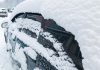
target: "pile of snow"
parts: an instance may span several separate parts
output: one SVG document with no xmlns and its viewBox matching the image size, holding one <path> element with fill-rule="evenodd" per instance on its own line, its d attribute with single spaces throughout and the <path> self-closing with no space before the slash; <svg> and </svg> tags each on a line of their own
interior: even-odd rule
<svg viewBox="0 0 100 70">
<path fill-rule="evenodd" d="M 100 56 L 99 57 L 100 53 L 100 46 L 99 48 L 100 44 L 100 23 L 99 25 L 100 19 L 100 1 L 98 0 L 28 0 L 18 5 L 12 15 L 12 17 L 17 14 L 21 12 L 30 12 L 41 13 L 44 17 L 45 18 L 50 18 L 56 21 L 59 25 L 63 27 L 68 31 L 72 32 L 75 36 L 75 39 L 79 42 L 80 48 L 82 52 L 84 58 L 83 62 L 84 68 L 86 70 L 95 70 L 95 69 L 99 70 L 100 68 L 100 60 L 99 62 Z"/>
</svg>

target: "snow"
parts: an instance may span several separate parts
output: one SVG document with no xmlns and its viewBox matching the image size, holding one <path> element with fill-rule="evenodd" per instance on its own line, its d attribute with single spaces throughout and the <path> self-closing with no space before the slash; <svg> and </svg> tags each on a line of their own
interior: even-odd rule
<svg viewBox="0 0 100 70">
<path fill-rule="evenodd" d="M 40 70 L 42 70 L 37 67 L 33 70 Z"/>
<path fill-rule="evenodd" d="M 21 69 L 23 70 L 27 70 L 26 57 L 24 53 L 22 48 L 19 49 L 20 45 L 16 45 L 15 53 L 13 54 L 12 55 L 13 59 L 18 61 L 21 65 Z"/>
<path fill-rule="evenodd" d="M 75 36 L 75 39 L 79 42 L 80 48 L 82 52 L 84 58 L 83 61 L 83 65 L 85 70 L 95 70 L 95 69 L 99 70 L 100 68 L 100 60 L 99 62 L 100 56 L 99 58 L 100 52 L 99 53 L 100 49 L 100 23 L 99 25 L 100 19 L 100 1 L 98 0 L 32 0 L 28 1 L 28 0 L 27 1 L 22 3 L 16 7 L 15 12 L 14 11 L 13 16 L 18 13 L 23 12 L 34 12 L 41 13 L 44 17 L 45 18 L 50 18 L 56 21 L 59 25 L 63 27 L 68 31 L 72 32 Z"/>
<path fill-rule="evenodd" d="M 0 26 L 0 70 L 15 70 L 14 66 L 13 68 L 14 65 L 12 65 L 12 58 L 11 60 L 9 53 L 5 50 L 7 50 L 6 44 L 4 38 L 5 40 L 4 35 L 4 28 L 3 30 Z M 0 24 L 3 22 L 4 18 L 0 18 Z"/>
<path fill-rule="evenodd" d="M 27 68 L 25 68 L 26 66 L 27 67 L 25 62 L 27 61 L 23 58 L 25 58 L 24 53 L 22 56 L 22 52 L 25 51 L 23 52 L 28 52 L 29 53 L 26 53 L 35 60 L 36 60 L 36 56 L 37 56 L 36 52 L 39 54 L 41 54 L 41 56 L 45 57 L 48 61 L 58 69 L 60 70 L 64 69 L 63 70 L 69 69 L 67 70 L 78 70 L 73 66 L 75 66 L 70 58 L 66 55 L 65 56 L 65 52 L 63 52 L 62 47 L 61 49 L 61 45 L 59 45 L 59 43 L 53 47 L 58 50 L 58 46 L 57 48 L 58 45 L 60 47 L 59 49 L 60 51 L 58 52 L 60 57 L 54 56 L 55 52 L 52 50 L 48 48 L 43 47 L 42 45 L 37 42 L 37 39 L 33 38 L 28 35 L 25 34 L 25 33 L 18 31 L 18 28 L 24 28 L 29 29 L 34 32 L 34 29 L 30 27 L 32 26 L 33 27 L 32 25 L 37 26 L 39 26 L 34 28 L 36 28 L 35 30 L 39 33 L 37 34 L 36 32 L 37 36 L 38 36 L 38 34 L 42 31 L 40 31 L 41 29 L 41 23 L 28 19 L 17 19 L 15 23 L 13 23 L 10 25 L 9 26 L 11 29 L 8 30 L 12 33 L 18 38 L 22 41 L 29 46 L 29 47 L 22 50 L 21 48 L 20 50 L 18 46 L 15 47 L 18 47 L 14 50 L 17 52 L 13 53 L 16 55 L 14 56 L 16 60 L 18 60 L 21 64 L 22 66 L 23 64 L 24 70 L 27 70 Z M 49 40 L 51 38 L 50 34 L 48 37 L 50 38 L 48 38 Z M 69 61 L 73 63 L 72 64 L 68 62 Z M 44 35 L 45 35 L 49 33 L 45 33 Z M 65 59 L 68 60 L 68 61 L 65 61 Z M 27 26 L 25 25 L 26 23 L 27 25 Z M 55 44 L 57 44 L 56 41 Z M 39 30 L 39 32 L 38 31 L 36 30 Z M 51 41 L 52 40 L 54 39 L 51 39 Z M 31 51 L 29 52 L 28 51 Z M 35 55 L 32 55 L 33 54 Z"/>
<path fill-rule="evenodd" d="M 70 31 L 71 32 L 75 35 L 75 39 L 79 42 L 80 48 L 82 52 L 84 58 L 83 61 L 84 70 L 99 70 L 100 68 L 100 60 L 99 62 L 100 56 L 100 46 L 100 23 L 99 25 L 100 19 L 100 1 L 98 0 L 28 0 L 20 4 L 16 7 L 14 12 L 13 13 L 10 19 L 11 19 L 17 14 L 21 12 L 30 12 L 41 13 L 46 19 L 50 18 L 56 21 L 58 24 L 66 29 L 66 31 Z M 30 44 L 34 44 L 30 46 L 34 46 L 35 43 L 35 45 L 36 47 L 32 48 L 40 53 L 42 53 L 42 51 L 47 52 L 49 52 L 43 48 L 36 50 L 41 47 L 43 47 L 35 41 L 37 40 L 34 40 L 28 37 L 27 39 L 32 40 L 29 42 L 25 39 L 27 38 L 22 37 L 21 37 L 18 35 L 16 36 L 19 36 L 21 38 L 24 38 L 25 43 Z M 6 62 L 9 64 L 5 67 L 1 66 L 5 64 L 6 64 L 3 56 L 5 55 L 0 55 L 1 58 L 0 59 L 0 68 L 5 68 L 3 69 L 6 70 L 14 70 L 14 69 L 7 69 L 9 68 L 11 68 L 11 66 L 8 66 L 10 65 L 8 56 L 6 56 L 8 58 Z M 3 34 L 2 29 L 0 29 L 0 44 L 1 44 L 0 46 L 4 46 L 4 38 L 2 34 Z M 45 53 L 42 54 L 46 57 L 50 57 Z M 25 37 L 27 37 L 28 36 L 24 34 Z M 3 64 L 1 62 L 2 61 L 4 61 Z M 1 54 L 2 54 L 2 51 L 0 51 Z M 50 54 L 54 54 L 52 53 L 50 52 Z M 4 54 L 6 55 L 6 53 L 3 53 Z M 39 45 L 40 47 L 37 47 Z M 59 49 L 59 48 L 60 47 L 56 48 Z M 0 50 L 2 50 L 1 48 Z M 71 66 L 73 66 L 72 64 Z M 34 58 L 35 60 L 35 57 Z"/>
</svg>

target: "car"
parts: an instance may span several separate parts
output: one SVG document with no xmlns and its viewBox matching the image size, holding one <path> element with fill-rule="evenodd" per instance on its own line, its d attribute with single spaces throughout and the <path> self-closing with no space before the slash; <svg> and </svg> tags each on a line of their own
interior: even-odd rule
<svg viewBox="0 0 100 70">
<path fill-rule="evenodd" d="M 5 41 L 7 44 L 7 48 L 8 46 L 7 52 L 9 52 L 13 61 L 16 61 L 18 68 L 24 70 L 33 70 L 37 69 L 44 70 L 64 70 L 69 69 L 76 70 L 76 69 L 80 70 L 84 70 L 82 63 L 82 59 L 83 59 L 78 42 L 75 40 L 75 36 L 70 32 L 65 30 L 63 27 L 59 26 L 55 20 L 51 18 L 49 19 L 45 19 L 45 18 L 42 14 L 42 13 L 33 12 L 25 11 L 23 12 L 19 12 L 12 17 L 9 22 L 6 22 L 1 25 L 5 30 L 4 37 L 5 35 Z"/>
<path fill-rule="evenodd" d="M 5 8 L 1 8 L 3 9 L 0 9 L 0 17 L 7 17 L 8 15 L 7 10 Z"/>
<path fill-rule="evenodd" d="M 8 12 L 11 13 L 13 12 L 14 8 L 8 8 Z"/>
</svg>

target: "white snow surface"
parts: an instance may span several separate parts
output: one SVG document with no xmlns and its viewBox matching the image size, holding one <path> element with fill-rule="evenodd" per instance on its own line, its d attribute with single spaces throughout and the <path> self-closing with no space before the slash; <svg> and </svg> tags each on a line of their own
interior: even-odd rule
<svg viewBox="0 0 100 70">
<path fill-rule="evenodd" d="M 0 27 L 0 70 L 16 70 L 16 65 L 12 63 L 12 60 L 8 52 L 7 53 L 7 49 L 4 36 L 4 29 L 3 29 Z M 0 24 L 1 26 L 1 24 L 5 18 L 0 18 Z"/>
<path fill-rule="evenodd" d="M 58 24 L 66 29 L 66 31 L 70 31 L 71 32 L 75 35 L 75 39 L 79 42 L 80 48 L 82 52 L 84 58 L 83 61 L 83 65 L 85 70 L 96 70 L 94 69 L 99 70 L 100 68 L 100 55 L 99 57 L 100 53 L 100 24 L 99 25 L 100 19 L 100 0 L 28 0 L 18 5 L 15 9 L 15 10 L 12 15 L 11 18 L 17 14 L 21 12 L 30 12 L 41 13 L 44 17 L 45 18 L 50 18 L 56 21 Z"/>
<path fill-rule="evenodd" d="M 100 55 L 99 57 L 100 53 L 100 24 L 99 25 L 100 19 L 100 0 L 28 0 L 18 5 L 15 10 L 13 14 L 11 15 L 13 16 L 17 14 L 17 13 L 24 12 L 30 12 L 41 13 L 44 17 L 45 18 L 50 18 L 56 21 L 59 25 L 63 27 L 68 31 L 72 32 L 75 36 L 75 38 L 79 43 L 80 48 L 82 52 L 84 58 L 83 61 L 83 65 L 85 70 L 96 70 L 94 69 L 99 70 L 100 68 Z"/>
</svg>

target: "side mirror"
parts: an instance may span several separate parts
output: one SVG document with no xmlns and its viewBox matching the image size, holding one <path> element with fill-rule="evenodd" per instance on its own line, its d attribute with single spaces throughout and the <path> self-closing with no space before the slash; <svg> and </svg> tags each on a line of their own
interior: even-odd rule
<svg viewBox="0 0 100 70">
<path fill-rule="evenodd" d="M 8 28 L 8 22 L 3 22 L 1 25 L 2 28 Z"/>
</svg>

